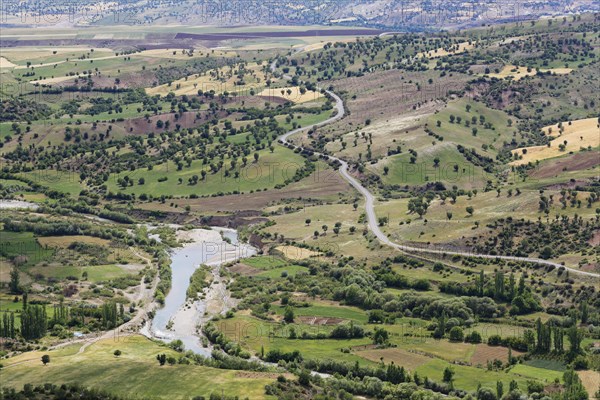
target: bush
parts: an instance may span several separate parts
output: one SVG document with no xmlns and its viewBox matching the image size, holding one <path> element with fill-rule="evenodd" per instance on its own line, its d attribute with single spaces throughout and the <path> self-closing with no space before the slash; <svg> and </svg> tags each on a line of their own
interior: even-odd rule
<svg viewBox="0 0 600 400">
<path fill-rule="evenodd" d="M 573 368 L 576 370 L 585 370 L 589 368 L 589 363 L 587 357 L 586 357 L 582 355 L 576 357 L 573 361 Z"/>
<path fill-rule="evenodd" d="M 463 341 L 464 337 L 464 333 L 461 327 L 456 326 L 451 329 L 449 333 L 449 337 L 450 341 L 461 342 Z"/>
<path fill-rule="evenodd" d="M 472 332 L 465 336 L 465 342 L 477 344 L 482 342 L 482 338 L 478 331 L 472 331 Z"/>
</svg>

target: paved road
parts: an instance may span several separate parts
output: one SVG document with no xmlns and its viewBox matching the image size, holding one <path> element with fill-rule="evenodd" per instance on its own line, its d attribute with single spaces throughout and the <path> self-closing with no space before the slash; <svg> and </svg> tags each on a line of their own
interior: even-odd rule
<svg viewBox="0 0 600 400">
<path fill-rule="evenodd" d="M 403 245 L 393 242 L 389 238 L 379 227 L 375 209 L 375 198 L 371 192 L 349 173 L 349 167 L 347 162 L 341 159 L 331 156 L 326 155 L 330 160 L 337 161 L 341 164 L 339 171 L 343 178 L 347 181 L 358 191 L 363 195 L 366 201 L 365 207 L 368 219 L 369 228 L 381 242 L 389 246 L 405 252 L 412 253 L 438 254 L 477 257 L 487 259 L 501 259 L 511 261 L 516 261 L 541 264 L 551 266 L 558 268 L 562 267 L 571 272 L 586 276 L 600 278 L 600 274 L 578 270 L 550 261 L 536 258 L 480 254 L 469 252 L 461 252 L 446 250 L 440 250 L 425 248 L 421 248 Z M 286 145 L 291 145 L 295 148 L 302 148 L 289 142 L 288 138 L 293 135 L 315 127 L 321 127 L 332 123 L 344 117 L 345 113 L 345 108 L 342 100 L 338 95 L 328 90 L 324 91 L 336 102 L 335 107 L 338 113 L 329 119 L 318 124 L 300 128 L 290 131 L 279 137 L 279 141 Z M 271 66 L 271 70 L 274 71 L 276 66 L 275 61 Z M 316 155 L 323 155 L 315 152 Z"/>
</svg>

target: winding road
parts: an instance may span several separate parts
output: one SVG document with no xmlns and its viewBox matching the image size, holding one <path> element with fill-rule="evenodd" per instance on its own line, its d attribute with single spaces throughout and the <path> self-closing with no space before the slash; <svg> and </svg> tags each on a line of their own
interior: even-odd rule
<svg viewBox="0 0 600 400">
<path fill-rule="evenodd" d="M 362 194 L 366 201 L 365 204 L 369 228 L 381 243 L 407 253 L 417 253 L 447 255 L 455 255 L 467 257 L 476 257 L 486 259 L 500 259 L 510 261 L 533 263 L 561 268 L 580 275 L 600 278 L 600 274 L 591 272 L 583 271 L 569 267 L 550 261 L 537 258 L 481 254 L 470 252 L 465 252 L 414 247 L 400 244 L 393 242 L 380 228 L 378 224 L 375 209 L 375 199 L 374 195 L 349 173 L 349 166 L 347 162 L 336 157 L 316 152 L 313 154 L 324 157 L 332 161 L 336 161 L 341 164 L 339 171 L 342 177 L 359 192 Z M 289 137 L 295 134 L 311 129 L 315 127 L 319 128 L 337 121 L 343 118 L 346 114 L 344 105 L 342 99 L 336 94 L 329 90 L 325 90 L 328 96 L 335 100 L 335 108 L 337 112 L 334 116 L 317 124 L 306 127 L 297 128 L 284 134 L 279 137 L 279 142 L 295 149 L 303 150 L 303 148 L 288 141 Z M 276 68 L 276 61 L 271 64 L 271 71 L 274 72 Z M 285 75 L 283 77 L 289 79 L 289 76 Z"/>
</svg>

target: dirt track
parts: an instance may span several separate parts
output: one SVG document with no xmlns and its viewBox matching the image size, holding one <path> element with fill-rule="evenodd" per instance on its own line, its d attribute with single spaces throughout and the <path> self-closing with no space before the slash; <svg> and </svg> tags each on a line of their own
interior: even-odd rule
<svg viewBox="0 0 600 400">
<path fill-rule="evenodd" d="M 365 197 L 366 202 L 365 206 L 366 210 L 369 228 L 382 243 L 389 246 L 406 253 L 417 253 L 447 255 L 455 255 L 467 257 L 475 257 L 487 259 L 497 259 L 540 264 L 552 266 L 556 268 L 563 268 L 571 272 L 581 275 L 600 278 L 600 274 L 583 271 L 546 260 L 530 257 L 500 256 L 496 255 L 480 254 L 472 252 L 459 252 L 447 250 L 443 248 L 438 249 L 426 247 L 421 248 L 403 245 L 391 241 L 388 236 L 383 233 L 378 224 L 374 205 L 375 201 L 374 195 L 349 173 L 349 166 L 347 162 L 336 157 L 315 153 L 317 155 L 324 156 L 331 161 L 336 161 L 341 164 L 339 171 L 343 178 L 347 181 L 359 192 Z M 326 89 L 325 93 L 336 102 L 335 107 L 337 113 L 332 117 L 314 126 L 295 129 L 284 134 L 279 137 L 279 142 L 284 145 L 289 146 L 295 149 L 303 149 L 293 144 L 288 141 L 289 137 L 293 135 L 315 127 L 321 127 L 337 121 L 343 118 L 346 114 L 343 101 L 338 95 Z M 276 61 L 270 67 L 274 71 L 276 67 Z"/>
</svg>

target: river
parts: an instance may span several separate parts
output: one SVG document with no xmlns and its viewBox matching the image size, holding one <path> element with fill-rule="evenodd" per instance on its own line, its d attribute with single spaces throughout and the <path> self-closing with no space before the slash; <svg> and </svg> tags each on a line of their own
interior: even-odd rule
<svg viewBox="0 0 600 400">
<path fill-rule="evenodd" d="M 204 356 L 210 356 L 211 347 L 204 348 L 200 339 L 201 333 L 197 326 L 204 324 L 215 315 L 222 314 L 235 306 L 236 302 L 232 299 L 226 286 L 220 275 L 220 266 L 225 263 L 252 256 L 256 254 L 256 249 L 247 244 L 239 243 L 237 231 L 224 228 L 215 228 L 211 230 L 196 229 L 187 231 L 183 230 L 178 230 L 178 238 L 189 242 L 182 247 L 171 249 L 172 288 L 165 299 L 164 307 L 157 310 L 151 324 L 150 331 L 153 336 L 165 341 L 180 340 L 184 343 L 186 350 L 191 350 Z M 211 266 L 212 278 L 211 285 L 205 289 L 203 298 L 194 302 L 186 300 L 186 294 L 192 274 L 202 264 Z M 232 243 L 227 243 L 223 238 L 227 238 Z"/>
<path fill-rule="evenodd" d="M 37 204 L 25 201 L 19 200 L 13 200 L 1 199 L 0 202 L 0 209 L 24 209 L 35 210 L 39 208 Z"/>
</svg>

